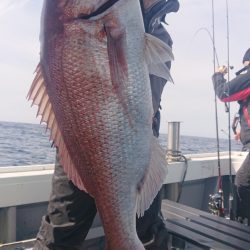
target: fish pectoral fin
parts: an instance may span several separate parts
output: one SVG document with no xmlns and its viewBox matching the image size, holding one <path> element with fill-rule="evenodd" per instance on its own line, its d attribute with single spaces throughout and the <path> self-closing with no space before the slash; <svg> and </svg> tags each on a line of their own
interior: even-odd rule
<svg viewBox="0 0 250 250">
<path fill-rule="evenodd" d="M 154 199 L 161 188 L 163 183 L 164 183 L 167 173 L 167 163 L 165 153 L 161 146 L 160 145 L 157 139 L 152 134 L 151 149 L 151 153 L 150 164 L 148 170 L 139 186 L 139 190 L 137 198 L 137 215 L 139 216 L 143 216 L 144 212 L 149 208 Z"/>
<path fill-rule="evenodd" d="M 27 99 L 32 101 L 32 106 L 37 105 L 38 107 L 37 116 L 41 116 L 40 123 L 46 123 L 47 127 L 50 131 L 50 138 L 53 142 L 53 145 L 57 147 L 58 149 L 59 158 L 64 170 L 68 176 L 78 188 L 82 190 L 87 191 L 79 175 L 75 169 L 74 165 L 68 151 L 63 139 L 60 129 L 58 125 L 52 105 L 48 94 L 46 88 L 45 81 L 41 64 L 40 63 L 37 67 L 35 72 L 36 74 L 29 91 L 27 97 Z"/>
<path fill-rule="evenodd" d="M 145 52 L 146 62 L 148 67 L 149 73 L 165 79 L 168 81 L 173 82 L 168 65 L 167 67 L 166 62 L 174 60 L 174 55 L 173 55 L 171 47 L 166 44 L 158 38 L 154 36 L 147 33 L 145 35 L 145 45 L 146 47 Z"/>
</svg>

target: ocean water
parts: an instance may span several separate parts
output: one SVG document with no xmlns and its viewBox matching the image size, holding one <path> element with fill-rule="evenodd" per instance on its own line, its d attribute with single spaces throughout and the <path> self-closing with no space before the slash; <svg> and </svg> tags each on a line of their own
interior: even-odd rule
<svg viewBox="0 0 250 250">
<path fill-rule="evenodd" d="M 0 122 L 0 166 L 20 166 L 35 164 L 45 164 L 54 162 L 55 154 L 55 149 L 51 147 L 51 142 L 49 142 L 49 133 L 45 133 L 45 127 L 37 124 L 31 124 L 7 122 Z M 183 154 L 191 154 L 200 153 L 217 152 L 217 148 L 216 139 L 190 136 L 180 136 L 180 149 Z M 228 151 L 228 140 L 224 139 L 220 139 L 220 151 Z M 160 134 L 160 143 L 166 150 L 167 144 L 167 134 Z M 232 140 L 232 151 L 240 151 L 242 147 L 241 144 Z"/>
</svg>

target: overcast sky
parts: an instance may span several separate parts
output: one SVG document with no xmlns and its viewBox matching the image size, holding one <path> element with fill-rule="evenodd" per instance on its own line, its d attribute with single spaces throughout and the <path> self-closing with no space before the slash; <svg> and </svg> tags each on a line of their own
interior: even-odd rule
<svg viewBox="0 0 250 250">
<path fill-rule="evenodd" d="M 167 133 L 167 121 L 181 121 L 181 134 L 194 136 L 215 137 L 215 110 L 214 93 L 211 78 L 213 71 L 213 58 L 212 43 L 207 32 L 202 30 L 196 34 L 199 29 L 203 28 L 208 29 L 212 34 L 212 13 L 210 0 L 182 0 L 179 12 L 168 15 L 166 20 L 169 24 L 168 29 L 174 41 L 173 49 L 175 57 L 172 68 L 172 75 L 176 84 L 167 84 L 162 97 L 162 116 L 161 133 Z M 8 121 L 34 123 L 40 122 L 35 117 L 36 107 L 31 108 L 26 96 L 34 75 L 34 71 L 39 59 L 39 45 L 40 17 L 42 0 L 0 0 L 0 7 L 0 121 Z M 248 25 L 250 6 L 250 0 L 228 0 L 229 5 L 230 43 L 230 64 L 236 67 L 230 73 L 232 78 L 237 70 L 242 67 L 241 63 L 244 52 L 250 47 L 250 35 Z M 215 0 L 215 29 L 216 47 L 220 64 L 227 64 L 226 0 Z M 225 137 L 224 131 L 228 131 L 228 120 L 227 115 L 224 111 L 224 104 L 218 101 L 219 128 L 221 137 Z M 237 104 L 231 104 L 232 117 L 237 109 Z"/>
</svg>

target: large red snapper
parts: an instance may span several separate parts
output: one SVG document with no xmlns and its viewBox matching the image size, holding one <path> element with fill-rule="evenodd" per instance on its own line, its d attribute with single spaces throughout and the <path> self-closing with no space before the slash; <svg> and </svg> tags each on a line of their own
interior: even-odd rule
<svg viewBox="0 0 250 250">
<path fill-rule="evenodd" d="M 151 73 L 170 79 L 168 70 L 163 62 L 172 59 L 171 49 L 155 37 L 145 34 L 139 0 L 100 1 L 72 0 L 45 0 L 42 17 L 41 38 L 41 59 L 37 69 L 37 73 L 30 90 L 28 96 L 38 107 L 38 114 L 42 116 L 41 121 L 46 123 L 51 132 L 51 138 L 58 149 L 62 166 L 70 179 L 81 189 L 86 191 L 94 197 L 103 223 L 107 242 L 107 249 L 118 250 L 145 249 L 137 236 L 135 223 L 136 212 L 140 215 L 148 208 L 163 183 L 166 173 L 166 166 L 164 154 L 152 134 L 152 121 L 153 113 L 149 74 Z"/>
</svg>

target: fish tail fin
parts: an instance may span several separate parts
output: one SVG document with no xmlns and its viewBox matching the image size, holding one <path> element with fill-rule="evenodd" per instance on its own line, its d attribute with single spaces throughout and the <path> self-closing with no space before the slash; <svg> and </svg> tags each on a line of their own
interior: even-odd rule
<svg viewBox="0 0 250 250">
<path fill-rule="evenodd" d="M 155 197 L 161 188 L 163 183 L 164 183 L 167 173 L 167 163 L 165 153 L 158 141 L 154 136 L 152 136 L 151 147 L 151 155 L 150 164 L 148 170 L 140 184 L 138 188 L 139 192 L 138 191 L 137 202 L 137 215 L 142 217 L 144 213 L 150 206 Z"/>
<path fill-rule="evenodd" d="M 146 45 L 145 52 L 146 62 L 148 66 L 149 73 L 165 79 L 173 83 L 173 80 L 171 76 L 170 71 L 167 65 L 166 66 L 166 62 L 174 60 L 174 55 L 173 55 L 171 47 L 169 46 L 158 38 L 154 36 L 147 33 L 145 35 L 145 41 Z"/>
</svg>

